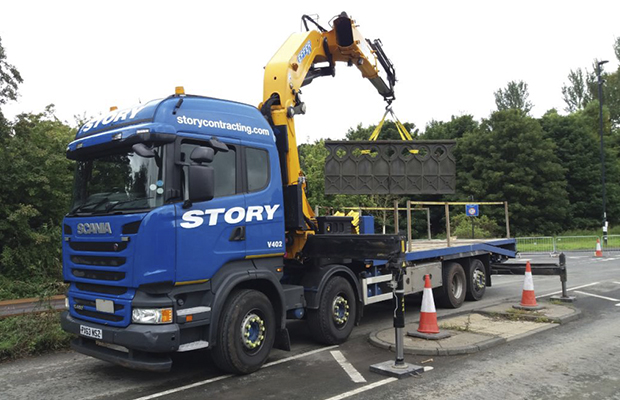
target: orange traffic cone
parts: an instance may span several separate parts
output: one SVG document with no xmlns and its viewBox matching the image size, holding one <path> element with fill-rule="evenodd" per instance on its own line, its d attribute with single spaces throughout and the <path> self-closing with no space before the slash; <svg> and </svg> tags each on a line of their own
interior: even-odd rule
<svg viewBox="0 0 620 400">
<path fill-rule="evenodd" d="M 601 257 L 603 256 L 600 241 L 601 240 L 597 238 L 597 242 L 596 246 L 595 257 Z"/>
<path fill-rule="evenodd" d="M 425 284 L 424 288 L 420 316 L 419 327 L 417 331 L 421 333 L 433 334 L 437 334 L 440 332 L 438 326 L 436 309 L 434 303 L 431 283 L 429 275 L 425 275 Z"/>
<path fill-rule="evenodd" d="M 526 264 L 525 276 L 522 294 L 522 298 L 519 306 L 512 306 L 520 309 L 531 310 L 537 310 L 543 308 L 537 304 L 535 295 L 534 286 L 532 275 L 531 266 L 528 260 Z"/>
<path fill-rule="evenodd" d="M 417 331 L 406 332 L 408 336 L 430 340 L 437 340 L 447 338 L 451 336 L 451 333 L 447 331 L 440 332 L 438 325 L 436 309 L 434 303 L 431 281 L 430 275 L 425 275 L 425 283 L 423 293 L 419 325 Z"/>
</svg>

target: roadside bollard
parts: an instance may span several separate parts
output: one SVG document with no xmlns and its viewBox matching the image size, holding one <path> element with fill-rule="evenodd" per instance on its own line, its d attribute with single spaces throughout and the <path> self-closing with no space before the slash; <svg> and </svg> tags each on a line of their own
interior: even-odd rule
<svg viewBox="0 0 620 400">
<path fill-rule="evenodd" d="M 561 297 L 556 295 L 551 297 L 551 300 L 558 300 L 564 302 L 574 302 L 577 298 L 574 296 L 569 296 L 567 292 L 567 278 L 566 261 L 566 257 L 564 253 L 561 253 L 559 257 L 559 265 L 561 269 L 560 277 L 561 281 L 562 291 Z"/>
</svg>

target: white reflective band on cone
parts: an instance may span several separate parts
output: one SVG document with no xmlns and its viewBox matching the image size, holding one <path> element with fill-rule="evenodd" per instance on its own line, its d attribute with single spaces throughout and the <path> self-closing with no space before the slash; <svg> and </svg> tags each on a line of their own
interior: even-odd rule
<svg viewBox="0 0 620 400">
<path fill-rule="evenodd" d="M 428 288 L 425 288 L 423 294 L 422 304 L 421 308 L 421 312 L 435 313 L 436 311 L 433 299 L 433 296 L 432 289 Z"/>
<path fill-rule="evenodd" d="M 534 285 L 532 276 L 531 272 L 526 272 L 525 275 L 524 285 L 523 290 L 534 291 Z"/>
</svg>

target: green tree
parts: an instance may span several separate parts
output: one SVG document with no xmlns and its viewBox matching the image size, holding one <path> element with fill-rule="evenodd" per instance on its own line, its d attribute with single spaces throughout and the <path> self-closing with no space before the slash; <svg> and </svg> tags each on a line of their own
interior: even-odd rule
<svg viewBox="0 0 620 400">
<path fill-rule="evenodd" d="M 0 187 L 4 188 L 0 193 L 0 274 L 13 279 L 35 280 L 60 279 L 60 255 L 61 221 L 68 208 L 72 190 L 72 163 L 65 158 L 66 147 L 76 132 L 53 117 L 53 107 L 48 107 L 45 113 L 19 115 L 13 127 L 14 134 L 5 139 L 5 145 L 0 147 Z"/>
<path fill-rule="evenodd" d="M 0 38 L 0 105 L 6 104 L 7 101 L 12 100 L 16 100 L 18 95 L 18 85 L 22 83 L 23 80 L 18 70 L 12 65 L 7 62 L 6 58 L 6 54 Z"/>
<path fill-rule="evenodd" d="M 607 108 L 609 112 L 609 118 L 614 129 L 620 128 L 620 66 L 615 72 L 603 74 L 604 83 L 603 86 L 603 103 Z"/>
<path fill-rule="evenodd" d="M 479 124 L 475 121 L 471 115 L 463 115 L 458 117 L 452 116 L 450 121 L 446 122 L 433 120 L 428 124 L 424 133 L 421 138 L 425 140 L 434 140 L 457 139 L 462 138 L 465 133 L 477 131 Z"/>
<path fill-rule="evenodd" d="M 579 68 L 575 71 L 571 70 L 568 76 L 568 78 L 570 85 L 563 85 L 562 90 L 563 99 L 566 104 L 565 111 L 572 113 L 584 109 L 589 102 L 593 100 L 592 94 L 589 90 L 587 80 L 581 68 Z"/>
<path fill-rule="evenodd" d="M 620 142 L 618 128 L 613 128 L 613 122 L 610 118 L 610 109 L 604 106 L 603 113 L 603 119 L 604 125 L 603 130 L 604 138 L 606 189 L 606 208 L 608 221 L 615 224 L 620 223 Z M 598 198 L 598 205 L 594 206 L 598 216 L 597 218 L 598 226 L 602 220 L 602 199 L 600 155 L 599 114 L 599 105 L 596 101 L 589 104 L 584 110 L 579 113 L 580 117 L 584 119 L 585 123 L 596 143 L 597 149 L 593 155 L 596 171 L 596 179 L 598 187 L 597 192 L 591 195 Z"/>
<path fill-rule="evenodd" d="M 472 219 L 474 226 L 474 238 L 495 238 L 500 237 L 505 234 L 498 224 L 497 222 L 485 215 L 478 217 L 470 217 L 464 213 L 451 216 L 452 235 L 463 239 L 467 238 L 472 239 Z"/>
<path fill-rule="evenodd" d="M 18 87 L 23 81 L 23 80 L 18 70 L 12 65 L 7 62 L 7 57 L 0 38 L 0 107 L 10 101 L 16 100 L 18 96 Z M 5 118 L 0 108 L 0 143 L 11 134 L 11 127 L 9 121 L 5 119 Z"/>
<path fill-rule="evenodd" d="M 546 138 L 538 121 L 525 115 L 521 110 L 510 109 L 494 112 L 488 120 L 483 120 L 479 130 L 474 133 L 466 133 L 457 144 L 459 155 L 459 166 L 457 170 L 457 191 L 462 194 L 473 195 L 481 201 L 508 201 L 510 206 L 511 230 L 521 236 L 529 233 L 548 234 L 562 231 L 568 214 L 569 206 L 563 169 L 555 153 L 555 145 L 552 140 Z M 503 219 L 503 211 L 495 210 L 488 213 L 497 220 Z"/>
<path fill-rule="evenodd" d="M 600 226 L 601 214 L 601 186 L 598 138 L 594 126 L 590 126 L 593 121 L 588 121 L 583 112 L 577 112 L 567 116 L 560 116 L 556 110 L 550 110 L 541 118 L 541 125 L 546 133 L 556 144 L 555 153 L 566 172 L 568 199 L 570 203 L 570 210 L 565 225 L 565 229 L 590 229 Z"/>
<path fill-rule="evenodd" d="M 499 89 L 494 93 L 496 106 L 499 111 L 511 109 L 519 110 L 526 115 L 528 115 L 534 105 L 529 100 L 528 84 L 522 81 L 510 81 L 507 85 L 505 89 Z"/>
</svg>

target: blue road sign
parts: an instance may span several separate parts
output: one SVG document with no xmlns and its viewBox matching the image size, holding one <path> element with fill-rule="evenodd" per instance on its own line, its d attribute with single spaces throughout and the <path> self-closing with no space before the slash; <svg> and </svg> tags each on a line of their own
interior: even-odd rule
<svg viewBox="0 0 620 400">
<path fill-rule="evenodd" d="M 477 204 L 469 204 L 467 205 L 466 206 L 466 212 L 468 216 L 473 217 L 478 217 L 479 215 L 479 205 Z"/>
</svg>

